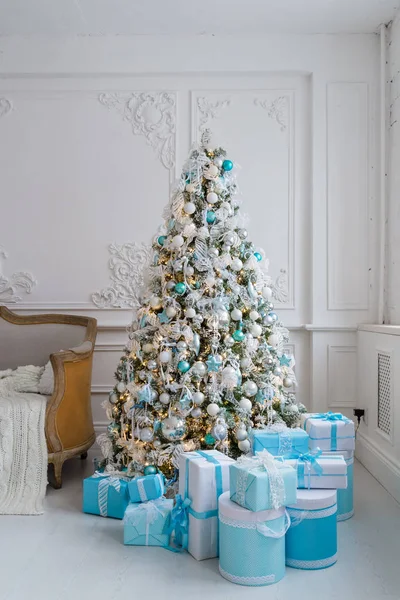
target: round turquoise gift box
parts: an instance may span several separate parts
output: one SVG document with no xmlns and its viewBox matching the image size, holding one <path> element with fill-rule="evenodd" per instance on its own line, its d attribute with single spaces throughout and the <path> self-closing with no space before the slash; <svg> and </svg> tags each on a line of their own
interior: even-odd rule
<svg viewBox="0 0 400 600">
<path fill-rule="evenodd" d="M 297 503 L 287 508 L 291 521 L 291 525 L 286 536 L 286 565 L 293 568 L 309 570 L 315 570 L 329 567 L 336 563 L 337 559 L 337 490 L 317 489 L 297 489 Z"/>
<path fill-rule="evenodd" d="M 224 578 L 236 584 L 247 586 L 264 586 L 278 582 L 285 576 L 285 538 L 288 522 L 284 507 L 274 510 L 269 510 L 254 512 L 240 506 L 230 500 L 230 491 L 219 496 L 219 571 Z"/>
</svg>

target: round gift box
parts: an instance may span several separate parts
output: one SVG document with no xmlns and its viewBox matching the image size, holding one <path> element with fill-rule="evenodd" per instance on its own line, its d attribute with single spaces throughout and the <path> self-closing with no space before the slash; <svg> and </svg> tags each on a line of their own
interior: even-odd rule
<svg viewBox="0 0 400 600">
<path fill-rule="evenodd" d="M 327 490 L 313 489 L 309 490 L 298 489 L 297 503 L 287 508 L 291 521 L 291 525 L 286 536 L 286 565 L 293 568 L 314 570 L 326 568 L 332 566 L 337 561 L 337 495 L 336 490 Z"/>
<path fill-rule="evenodd" d="M 236 504 L 229 499 L 230 492 L 226 492 L 219 497 L 219 569 L 222 576 L 233 583 L 248 586 L 263 586 L 275 583 L 282 579 L 285 573 L 285 537 L 286 527 L 285 508 L 253 512 Z"/>
</svg>

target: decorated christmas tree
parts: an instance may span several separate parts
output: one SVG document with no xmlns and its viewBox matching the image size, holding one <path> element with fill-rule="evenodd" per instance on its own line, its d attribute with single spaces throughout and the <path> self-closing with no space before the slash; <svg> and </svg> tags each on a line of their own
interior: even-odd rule
<svg viewBox="0 0 400 600">
<path fill-rule="evenodd" d="M 251 431 L 279 421 L 293 427 L 306 407 L 296 404 L 293 389 L 295 382 L 293 357 L 284 351 L 289 335 L 274 311 L 272 281 L 267 274 L 264 253 L 249 240 L 239 206 L 234 164 L 222 148 L 211 148 L 207 132 L 199 146 L 192 150 L 164 214 L 165 221 L 153 241 L 153 260 L 146 273 L 140 305 L 131 327 L 128 344 L 116 372 L 116 383 L 107 403 L 107 413 L 111 421 L 106 434 L 99 438 L 107 468 L 120 470 L 127 467 L 129 474 L 154 472 L 159 468 L 169 479 L 173 476 L 179 454 L 187 450 L 215 448 L 234 457 L 249 452 Z"/>
</svg>

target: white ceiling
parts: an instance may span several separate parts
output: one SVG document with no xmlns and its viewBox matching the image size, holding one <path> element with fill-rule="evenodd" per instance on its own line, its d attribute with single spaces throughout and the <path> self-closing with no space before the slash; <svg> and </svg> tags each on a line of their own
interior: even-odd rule
<svg viewBox="0 0 400 600">
<path fill-rule="evenodd" d="M 145 35 L 220 34 L 307 33 L 335 33 L 374 32 L 382 22 L 386 23 L 391 20 L 400 0 L 0 0 L 0 35 Z"/>
</svg>

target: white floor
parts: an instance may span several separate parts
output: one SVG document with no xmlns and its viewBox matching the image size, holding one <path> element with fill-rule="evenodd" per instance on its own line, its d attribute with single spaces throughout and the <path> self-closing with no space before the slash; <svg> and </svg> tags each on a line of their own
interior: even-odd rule
<svg viewBox="0 0 400 600">
<path fill-rule="evenodd" d="M 48 488 L 46 515 L 35 517 L 0 517 L 0 600 L 114 600 L 133 599 L 160 600 L 169 599 L 198 600 L 264 598 L 271 600 L 333 599 L 350 600 L 400 600 L 400 506 L 360 464 L 356 464 L 356 515 L 350 520 L 339 524 L 339 560 L 335 566 L 327 570 L 310 572 L 287 569 L 286 576 L 279 584 L 262 588 L 244 588 L 230 583 L 219 577 L 217 560 L 197 562 L 186 554 L 176 554 L 157 548 L 127 547 L 122 544 L 122 521 L 81 514 L 81 480 L 87 474 L 91 474 L 92 465 L 90 459 L 84 462 L 72 460 L 65 467 L 63 488 L 58 491 Z"/>
</svg>

